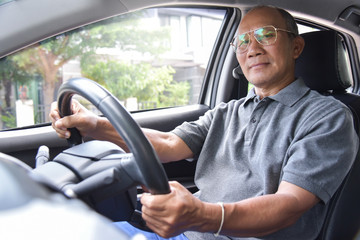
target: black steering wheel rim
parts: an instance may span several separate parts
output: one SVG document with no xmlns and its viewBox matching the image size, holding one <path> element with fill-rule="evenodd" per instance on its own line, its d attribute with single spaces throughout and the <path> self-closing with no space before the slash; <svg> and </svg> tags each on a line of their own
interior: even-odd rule
<svg viewBox="0 0 360 240">
<path fill-rule="evenodd" d="M 132 153 L 138 169 L 134 169 L 132 178 L 138 183 L 147 187 L 151 194 L 166 194 L 170 192 L 170 189 L 165 171 L 155 151 L 137 123 L 131 116 L 129 112 L 124 108 L 118 99 L 107 90 L 97 83 L 89 79 L 83 78 L 75 78 L 77 79 L 72 79 L 62 84 L 58 92 L 58 106 L 61 117 L 67 116 L 72 114 L 71 107 L 71 100 L 73 95 L 77 94 L 85 98 L 101 111 L 114 127 L 123 139 Z M 81 137 L 76 140 L 76 144 L 81 143 Z"/>
</svg>

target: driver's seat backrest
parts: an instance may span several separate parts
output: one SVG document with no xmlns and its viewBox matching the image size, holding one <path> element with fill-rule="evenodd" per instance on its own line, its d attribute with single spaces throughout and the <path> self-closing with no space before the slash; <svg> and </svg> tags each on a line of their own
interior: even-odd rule
<svg viewBox="0 0 360 240">
<path fill-rule="evenodd" d="M 306 33 L 301 35 L 305 41 L 305 47 L 298 60 L 297 58 L 295 76 L 302 77 L 308 87 L 325 95 L 331 95 L 342 102 L 350 108 L 354 116 L 354 123 L 357 133 L 359 133 L 360 123 L 360 96 L 358 95 L 346 92 L 347 88 L 351 87 L 352 83 L 351 71 L 347 68 L 350 64 L 344 46 L 342 38 L 339 34 L 334 31 L 318 31 Z"/>
<path fill-rule="evenodd" d="M 305 40 L 305 47 L 303 52 L 297 61 L 296 66 L 296 76 L 302 77 L 307 85 L 312 89 L 326 95 L 331 95 L 342 102 L 350 108 L 353 114 L 355 130 L 359 135 L 360 119 L 360 96 L 346 91 L 352 84 L 351 79 L 351 74 L 348 68 L 349 64 L 343 42 L 342 37 L 337 33 L 333 31 L 318 31 L 302 34 L 302 36 Z M 352 168 L 336 193 L 331 200 L 329 210 L 323 227 L 318 239 L 355 239 L 356 234 L 359 234 L 360 226 L 360 157 L 359 150 Z"/>
</svg>

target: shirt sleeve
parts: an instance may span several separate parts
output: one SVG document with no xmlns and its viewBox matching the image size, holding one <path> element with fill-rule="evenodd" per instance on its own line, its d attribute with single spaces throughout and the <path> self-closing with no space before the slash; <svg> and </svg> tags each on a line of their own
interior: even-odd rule
<svg viewBox="0 0 360 240">
<path fill-rule="evenodd" d="M 292 183 L 311 192 L 317 196 L 325 203 L 327 203 L 341 183 L 351 167 L 355 158 L 358 147 L 358 138 L 354 130 L 352 116 L 350 110 L 344 106 L 334 111 L 322 114 L 314 114 L 312 118 L 308 120 L 309 124 L 301 129 L 290 146 L 288 152 L 288 160 L 283 170 L 282 180 Z"/>
<path fill-rule="evenodd" d="M 196 159 L 199 155 L 206 140 L 207 141 L 211 141 L 211 139 L 207 139 L 210 127 L 214 127 L 214 124 L 219 124 L 219 122 L 215 123 L 214 118 L 222 118 L 223 121 L 225 121 L 224 117 L 224 113 L 225 113 L 232 109 L 235 101 L 231 101 L 228 103 L 221 103 L 213 109 L 208 111 L 196 121 L 190 122 L 185 122 L 173 130 L 172 132 L 181 138 L 189 147 L 192 151 Z"/>
<path fill-rule="evenodd" d="M 193 153 L 195 158 L 197 158 L 201 151 L 203 145 L 205 141 L 208 131 L 210 127 L 213 116 L 213 112 L 216 110 L 209 110 L 202 116 L 196 121 L 190 122 L 185 122 L 179 126 L 175 128 L 172 132 L 178 136 L 186 143 Z"/>
</svg>

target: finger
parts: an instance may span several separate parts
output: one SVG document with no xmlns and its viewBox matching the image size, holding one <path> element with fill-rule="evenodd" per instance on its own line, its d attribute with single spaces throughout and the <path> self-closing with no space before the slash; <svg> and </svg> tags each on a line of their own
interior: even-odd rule
<svg viewBox="0 0 360 240">
<path fill-rule="evenodd" d="M 52 122 L 54 122 L 58 120 L 59 118 L 60 120 L 60 116 L 57 106 L 57 102 L 53 102 L 51 105 L 51 107 L 50 111 L 49 116 Z"/>
<path fill-rule="evenodd" d="M 156 217 L 154 216 L 150 216 L 146 214 L 142 213 L 142 217 L 146 223 L 146 225 L 156 233 L 164 232 L 163 231 L 163 230 L 165 227 L 165 225 L 168 229 L 169 227 L 166 221 L 162 221 L 163 218 Z"/>
<path fill-rule="evenodd" d="M 172 200 L 175 194 L 175 191 L 171 191 L 171 192 L 167 194 L 163 194 L 153 195 L 149 193 L 144 193 L 141 197 L 140 202 L 147 207 L 148 207 L 155 210 L 160 211 L 164 210 L 166 205 L 170 203 L 167 203 Z"/>
<path fill-rule="evenodd" d="M 71 116 L 67 116 L 60 119 L 55 122 L 53 127 L 60 136 L 67 138 L 69 138 L 71 135 L 70 131 L 68 129 L 77 127 L 78 125 L 78 123 L 77 116 L 73 115 L 69 115 Z"/>
<path fill-rule="evenodd" d="M 161 224 L 160 224 L 156 222 L 152 222 L 151 219 L 149 219 L 145 220 L 143 216 L 144 221 L 146 222 L 146 226 L 151 229 L 154 233 L 159 234 L 159 232 L 158 232 L 161 227 Z"/>
<path fill-rule="evenodd" d="M 175 181 L 169 181 L 170 188 L 173 189 L 183 188 L 183 184 L 182 186 L 179 182 Z"/>
<path fill-rule="evenodd" d="M 166 211 L 161 210 L 157 210 L 150 208 L 146 207 L 143 205 L 141 209 L 143 215 L 145 215 L 149 217 L 150 218 L 155 218 L 159 219 L 167 216 Z"/>
<path fill-rule="evenodd" d="M 59 119 L 59 120 L 55 122 L 52 124 L 54 129 L 59 137 L 62 138 L 69 138 L 71 134 L 70 133 L 67 128 L 63 126 L 62 121 L 62 119 Z"/>
<path fill-rule="evenodd" d="M 147 226 L 151 229 L 158 235 L 164 238 L 167 238 L 172 237 L 178 235 L 178 234 L 173 226 L 168 224 L 166 221 L 162 221 L 156 218 L 148 217 L 143 215 L 143 219 L 145 220 Z"/>
<path fill-rule="evenodd" d="M 54 110 L 50 112 L 49 115 L 51 121 L 54 122 L 60 119 L 60 116 L 57 110 Z"/>
<path fill-rule="evenodd" d="M 58 106 L 56 105 L 58 105 L 56 101 L 54 102 L 52 102 L 51 105 L 51 111 L 58 109 Z"/>
<path fill-rule="evenodd" d="M 164 200 L 159 199 L 160 195 L 152 195 L 149 193 L 146 193 L 142 194 L 140 201 L 143 207 L 143 208 L 148 209 L 152 211 L 163 211 L 164 209 L 163 205 L 164 201 Z"/>
<path fill-rule="evenodd" d="M 64 132 L 56 132 L 59 138 L 68 139 L 71 135 L 72 134 L 68 131 Z"/>
<path fill-rule="evenodd" d="M 76 99 L 72 99 L 71 104 L 71 110 L 73 114 L 74 114 L 80 111 L 80 109 L 81 111 L 83 107 Z"/>
</svg>

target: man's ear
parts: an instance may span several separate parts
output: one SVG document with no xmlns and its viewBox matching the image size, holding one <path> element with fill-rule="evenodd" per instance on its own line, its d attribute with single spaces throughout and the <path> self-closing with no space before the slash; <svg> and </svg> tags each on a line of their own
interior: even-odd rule
<svg viewBox="0 0 360 240">
<path fill-rule="evenodd" d="M 304 39 L 300 36 L 296 36 L 293 41 L 294 41 L 294 56 L 293 54 L 294 59 L 297 59 L 299 57 L 303 50 L 305 45 L 305 43 Z"/>
</svg>

